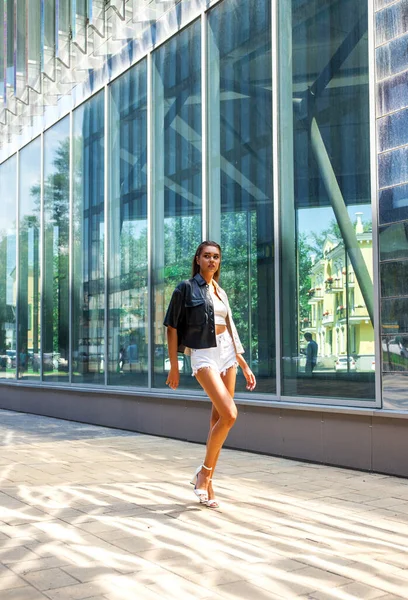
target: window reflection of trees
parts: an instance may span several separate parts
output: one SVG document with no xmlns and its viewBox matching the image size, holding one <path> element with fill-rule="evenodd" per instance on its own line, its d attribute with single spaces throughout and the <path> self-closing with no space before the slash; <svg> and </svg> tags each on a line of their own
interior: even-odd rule
<svg viewBox="0 0 408 600">
<path fill-rule="evenodd" d="M 26 379 L 38 379 L 40 375 L 40 366 L 39 362 L 40 352 L 40 246 L 40 203 L 39 199 L 40 181 L 40 140 L 38 138 L 20 152 L 20 163 L 27 166 L 26 171 L 20 169 L 20 202 L 19 239 L 18 324 L 17 357 L 17 367 L 18 377 Z"/>
<path fill-rule="evenodd" d="M 16 174 L 16 157 L 14 156 L 0 166 L 0 195 L 2 199 L 2 215 L 0 235 L 0 254 L 2 258 L 0 262 L 0 379 L 7 378 L 14 378 L 16 373 L 16 249 L 16 186 L 15 182 Z"/>
<path fill-rule="evenodd" d="M 61 379 L 68 380 L 69 362 L 69 156 L 70 148 L 68 119 L 60 124 L 56 124 L 55 129 L 63 139 L 58 142 L 55 148 L 48 141 L 48 134 L 55 135 L 52 129 L 45 136 L 45 157 L 49 151 L 53 158 L 51 164 L 46 169 L 44 184 L 44 285 L 45 293 L 43 301 L 43 315 L 44 321 L 47 325 L 43 332 L 43 368 L 44 378 Z"/>
<path fill-rule="evenodd" d="M 74 382 L 85 382 L 103 385 L 105 368 L 104 359 L 105 340 L 104 321 L 105 291 L 104 276 L 104 260 L 105 250 L 104 227 L 104 95 L 99 93 L 73 112 L 73 237 L 75 241 L 72 254 L 73 264 L 73 279 L 72 302 L 73 315 L 72 338 L 72 377 Z"/>
<path fill-rule="evenodd" d="M 196 248 L 202 239 L 202 130 L 201 67 L 201 23 L 197 21 L 171 39 L 154 53 L 153 94 L 155 98 L 153 126 L 154 201 L 153 220 L 154 238 L 153 273 L 154 347 L 152 352 L 153 366 L 153 385 L 158 388 L 164 385 L 169 366 L 165 341 L 165 332 L 162 323 L 174 287 L 182 280 L 190 277 L 192 259 Z M 188 357 L 182 355 L 180 388 L 199 388 L 198 383 L 191 376 Z"/>
</svg>

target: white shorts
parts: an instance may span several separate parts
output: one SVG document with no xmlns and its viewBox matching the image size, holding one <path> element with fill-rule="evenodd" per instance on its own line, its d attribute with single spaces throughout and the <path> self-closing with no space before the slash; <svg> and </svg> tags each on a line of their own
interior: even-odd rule
<svg viewBox="0 0 408 600">
<path fill-rule="evenodd" d="M 217 347 L 201 349 L 191 349 L 191 358 L 192 374 L 194 377 L 199 369 L 206 368 L 211 368 L 221 375 L 225 375 L 226 371 L 233 366 L 237 367 L 238 364 L 236 358 L 235 348 L 230 334 L 227 329 L 224 332 L 216 336 Z"/>
</svg>

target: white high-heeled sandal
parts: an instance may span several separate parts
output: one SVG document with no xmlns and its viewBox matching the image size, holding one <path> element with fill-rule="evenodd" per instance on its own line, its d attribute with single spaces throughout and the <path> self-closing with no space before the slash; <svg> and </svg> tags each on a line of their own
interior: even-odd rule
<svg viewBox="0 0 408 600">
<path fill-rule="evenodd" d="M 193 490 L 197 497 L 198 497 L 201 504 L 206 504 L 208 501 L 208 491 L 204 489 L 197 489 L 196 484 L 197 486 L 198 475 L 202 469 L 203 468 L 209 471 L 212 471 L 212 468 L 207 467 L 204 463 L 197 468 L 197 469 L 190 483 L 194 486 L 194 490 Z"/>
<path fill-rule="evenodd" d="M 207 501 L 205 503 L 208 508 L 214 509 L 219 508 L 219 504 L 217 500 L 214 498 L 212 499 L 207 499 Z M 210 479 L 210 482 L 212 482 L 212 479 Z"/>
</svg>

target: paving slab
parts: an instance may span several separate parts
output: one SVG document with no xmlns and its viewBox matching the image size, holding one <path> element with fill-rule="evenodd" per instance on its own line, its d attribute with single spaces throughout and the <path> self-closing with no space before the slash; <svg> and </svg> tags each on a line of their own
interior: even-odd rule
<svg viewBox="0 0 408 600">
<path fill-rule="evenodd" d="M 315 600 L 391 599 L 408 598 L 408 480 L 398 478 L 224 449 L 213 481 L 221 509 L 211 510 L 198 504 L 188 480 L 203 457 L 203 445 L 8 411 L 0 411 L 0 600 L 278 600 L 296 598 Z"/>
</svg>

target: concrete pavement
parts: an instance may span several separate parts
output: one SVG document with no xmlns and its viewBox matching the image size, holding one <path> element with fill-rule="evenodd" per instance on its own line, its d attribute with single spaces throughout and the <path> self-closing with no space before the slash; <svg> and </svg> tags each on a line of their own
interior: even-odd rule
<svg viewBox="0 0 408 600">
<path fill-rule="evenodd" d="M 228 450 L 223 451 L 214 485 L 222 508 L 216 511 L 198 505 L 188 481 L 204 455 L 200 445 L 30 415 L 0 410 L 0 600 L 198 600 L 337 599 L 408 599 L 408 480 Z"/>
</svg>

